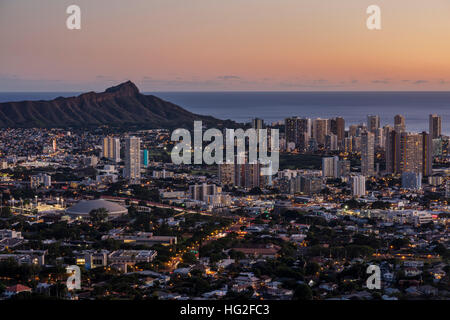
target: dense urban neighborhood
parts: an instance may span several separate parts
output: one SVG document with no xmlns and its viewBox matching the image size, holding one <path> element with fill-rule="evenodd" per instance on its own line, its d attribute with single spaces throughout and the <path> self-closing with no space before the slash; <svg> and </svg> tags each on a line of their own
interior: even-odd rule
<svg viewBox="0 0 450 320">
<path fill-rule="evenodd" d="M 362 300 L 450 299 L 450 253 L 448 231 L 450 212 L 450 138 L 442 134 L 440 116 L 429 115 L 429 132 L 409 133 L 402 115 L 395 116 L 394 125 L 381 126 L 379 116 L 369 115 L 365 124 L 346 126 L 344 118 L 314 119 L 292 117 L 269 125 L 257 117 L 242 127 L 258 129 L 278 129 L 280 133 L 280 168 L 274 176 L 261 176 L 259 163 L 204 165 L 172 163 L 171 152 L 175 143 L 167 129 L 133 130 L 103 126 L 92 128 L 0 128 L 0 299 L 145 299 Z M 78 266 L 81 274 L 80 287 L 73 289 L 67 286 L 69 266 Z M 367 286 L 371 264 L 379 268 L 381 284 L 378 288 Z"/>
</svg>

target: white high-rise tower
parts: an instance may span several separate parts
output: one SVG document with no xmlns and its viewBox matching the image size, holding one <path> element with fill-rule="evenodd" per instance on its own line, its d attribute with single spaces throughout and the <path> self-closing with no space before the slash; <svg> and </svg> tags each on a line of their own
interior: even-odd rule
<svg viewBox="0 0 450 320">
<path fill-rule="evenodd" d="M 136 184 L 140 183 L 141 174 L 140 173 L 140 166 L 141 162 L 140 159 L 141 155 L 140 150 L 140 138 L 135 137 L 131 135 L 130 137 L 126 137 L 125 142 L 125 160 L 124 177 L 129 180 L 130 184 Z"/>
</svg>

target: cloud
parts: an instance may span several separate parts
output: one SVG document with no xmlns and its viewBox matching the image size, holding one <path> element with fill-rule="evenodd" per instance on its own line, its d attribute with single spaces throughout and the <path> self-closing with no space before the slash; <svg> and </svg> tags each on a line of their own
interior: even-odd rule
<svg viewBox="0 0 450 320">
<path fill-rule="evenodd" d="M 29 91 L 58 92 L 73 92 L 77 93 L 79 92 L 94 91 L 101 92 L 114 84 L 118 84 L 129 79 L 127 78 L 118 79 L 111 76 L 100 75 L 94 76 L 90 79 L 78 80 L 72 80 L 70 79 L 66 80 L 14 75 L 4 74 L 0 74 L 0 91 L 7 92 L 25 92 Z"/>
<path fill-rule="evenodd" d="M 1 91 L 48 91 L 48 88 L 56 88 L 51 90 L 59 91 L 63 90 L 64 84 L 61 80 L 57 79 L 47 79 L 23 77 L 13 74 L 0 74 L 0 85 Z"/>
<path fill-rule="evenodd" d="M 169 79 L 159 79 L 146 76 L 137 82 L 147 88 L 153 90 L 159 90 L 184 89 L 188 88 L 189 89 L 202 90 L 203 87 L 210 88 L 221 84 L 221 81 L 207 79 L 203 80 L 193 79 L 184 79 L 180 77 Z"/>
<path fill-rule="evenodd" d="M 311 81 L 316 84 L 324 84 L 328 83 L 328 80 L 326 79 L 319 79 Z"/>
<path fill-rule="evenodd" d="M 390 83 L 390 79 L 382 79 L 380 80 L 372 80 L 371 82 L 375 84 L 388 84 Z"/>
<path fill-rule="evenodd" d="M 226 81 L 233 80 L 241 80 L 241 77 L 234 75 L 225 75 L 221 76 L 218 76 L 217 79 Z"/>
<path fill-rule="evenodd" d="M 284 88 L 297 88 L 302 89 L 300 88 L 313 89 L 326 89 L 343 87 L 345 82 L 342 82 L 334 83 L 326 79 L 305 80 L 297 79 L 293 79 L 289 80 L 284 80 L 280 81 L 275 85 L 277 85 Z"/>
<path fill-rule="evenodd" d="M 420 84 L 424 84 L 430 82 L 427 80 L 417 80 L 413 82 L 413 83 L 417 85 Z"/>
<path fill-rule="evenodd" d="M 244 90 L 248 91 L 279 90 L 352 90 L 359 88 L 366 89 L 373 88 L 392 89 L 403 89 L 408 86 L 409 88 L 424 89 L 431 85 L 439 86 L 450 85 L 450 79 L 403 79 L 381 78 L 367 81 L 359 79 L 329 79 L 318 77 L 314 79 L 309 79 L 303 75 L 287 78 L 273 78 L 265 76 L 260 78 L 248 79 L 235 74 L 228 74 L 210 77 L 194 76 L 182 76 L 173 74 L 163 77 L 144 75 L 138 78 L 134 77 L 123 78 L 102 74 L 94 75 L 91 79 L 77 80 L 64 80 L 7 74 L 3 73 L 0 77 L 0 91 L 62 91 L 72 92 L 101 91 L 115 84 L 128 80 L 134 81 L 142 92 L 171 91 L 229 91 Z"/>
</svg>

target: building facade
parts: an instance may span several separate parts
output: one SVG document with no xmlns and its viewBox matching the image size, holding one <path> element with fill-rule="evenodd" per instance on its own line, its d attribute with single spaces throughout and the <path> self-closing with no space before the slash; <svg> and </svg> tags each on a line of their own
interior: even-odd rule
<svg viewBox="0 0 450 320">
<path fill-rule="evenodd" d="M 115 137 L 105 137 L 103 140 L 102 157 L 110 160 L 115 162 L 116 163 L 120 162 L 120 139 Z"/>
<path fill-rule="evenodd" d="M 140 170 L 141 168 L 141 164 L 140 155 L 141 157 L 140 148 L 140 139 L 131 135 L 130 137 L 126 137 L 125 142 L 125 160 L 124 177 L 132 184 L 136 184 L 140 182 L 141 174 Z"/>
<path fill-rule="evenodd" d="M 363 132 L 361 140 L 361 171 L 362 175 L 367 176 L 372 176 L 375 174 L 374 169 L 375 145 L 374 134 L 371 132 Z"/>
</svg>

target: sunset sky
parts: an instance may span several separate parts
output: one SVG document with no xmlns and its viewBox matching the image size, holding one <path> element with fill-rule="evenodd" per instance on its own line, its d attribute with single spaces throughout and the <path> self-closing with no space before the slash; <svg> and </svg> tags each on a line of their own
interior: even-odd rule
<svg viewBox="0 0 450 320">
<path fill-rule="evenodd" d="M 0 91 L 70 91 L 99 90 L 129 79 L 136 83 L 142 91 L 206 91 L 237 90 L 256 91 L 271 90 L 275 91 L 428 90 L 450 90 L 450 0 L 444 0 L 162 0 L 0 0 Z M 372 32 L 366 28 L 366 8 L 372 4 L 380 5 L 382 12 L 382 30 Z M 66 7 L 74 3 L 81 7 L 82 19 L 82 30 L 67 30 L 66 25 Z"/>
</svg>

